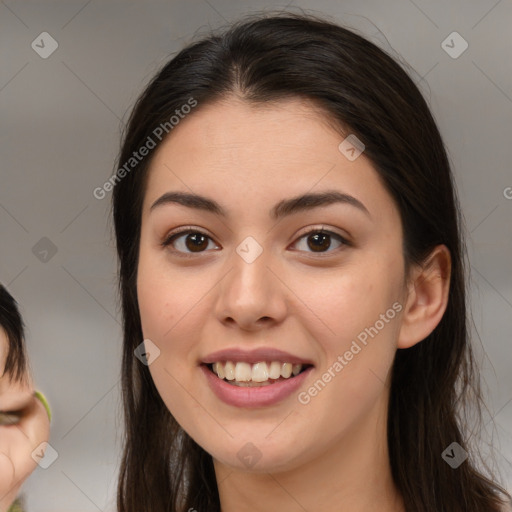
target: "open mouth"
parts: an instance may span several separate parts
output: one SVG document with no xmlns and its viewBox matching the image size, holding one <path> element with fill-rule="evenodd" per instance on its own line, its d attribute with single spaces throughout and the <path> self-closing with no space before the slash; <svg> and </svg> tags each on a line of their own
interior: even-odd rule
<svg viewBox="0 0 512 512">
<path fill-rule="evenodd" d="M 283 381 L 292 379 L 314 365 L 308 364 L 294 364 L 278 361 L 264 362 L 260 362 L 253 364 L 242 362 L 223 361 L 204 365 L 220 379 L 234 386 L 245 387 L 257 387 L 268 386 Z"/>
</svg>

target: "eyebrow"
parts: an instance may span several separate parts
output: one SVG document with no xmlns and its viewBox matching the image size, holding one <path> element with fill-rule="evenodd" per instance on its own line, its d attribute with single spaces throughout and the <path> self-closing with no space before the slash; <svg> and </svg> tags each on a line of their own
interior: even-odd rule
<svg viewBox="0 0 512 512">
<path fill-rule="evenodd" d="M 320 193 L 309 193 L 283 200 L 276 204 L 270 211 L 270 215 L 271 219 L 275 220 L 301 212 L 307 211 L 316 208 L 338 203 L 351 205 L 363 212 L 371 219 L 371 215 L 363 203 L 351 195 L 334 190 L 328 190 Z M 224 217 L 228 217 L 226 210 L 218 203 L 214 200 L 201 195 L 175 191 L 177 192 L 168 192 L 164 194 L 153 203 L 150 208 L 150 212 L 158 207 L 169 204 L 178 204 Z"/>
</svg>

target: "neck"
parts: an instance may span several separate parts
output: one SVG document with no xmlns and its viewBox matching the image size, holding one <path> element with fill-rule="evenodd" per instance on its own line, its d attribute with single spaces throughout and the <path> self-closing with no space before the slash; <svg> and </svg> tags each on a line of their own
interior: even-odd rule
<svg viewBox="0 0 512 512">
<path fill-rule="evenodd" d="M 304 512 L 308 510 L 321 510 L 325 512 L 373 512 L 377 507 L 380 512 L 405 512 L 403 502 L 392 481 L 387 444 L 387 397 L 382 397 L 375 407 L 348 432 L 344 432 L 342 438 L 334 442 L 326 453 L 322 453 L 305 464 L 285 472 L 248 472 L 227 466 L 214 459 L 215 470 L 222 512 L 265 512 L 269 510 L 285 510 L 289 512 Z"/>
</svg>

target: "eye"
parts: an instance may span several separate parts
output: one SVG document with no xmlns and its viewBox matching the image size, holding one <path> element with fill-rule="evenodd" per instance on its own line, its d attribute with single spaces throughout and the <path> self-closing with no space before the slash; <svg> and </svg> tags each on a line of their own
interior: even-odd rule
<svg viewBox="0 0 512 512">
<path fill-rule="evenodd" d="M 12 411 L 8 412 L 0 412 L 0 426 L 5 426 L 14 425 L 18 424 L 21 420 L 22 416 L 22 412 L 20 411 Z"/>
<path fill-rule="evenodd" d="M 306 239 L 306 243 L 305 246 L 313 250 L 310 252 L 321 253 L 329 252 L 327 250 L 331 248 L 332 244 L 331 240 L 333 237 L 337 239 L 339 244 L 332 252 L 343 245 L 349 246 L 350 244 L 345 238 L 338 234 L 331 231 L 315 228 L 317 229 L 312 229 L 303 234 L 294 245 L 297 245 L 302 239 Z"/>
<path fill-rule="evenodd" d="M 174 233 L 170 233 L 162 243 L 161 246 L 166 247 L 172 245 L 175 250 L 174 252 L 187 254 L 186 248 L 191 252 L 188 253 L 199 253 L 208 247 L 208 240 L 212 239 L 205 233 L 196 229 L 186 228 Z"/>
</svg>

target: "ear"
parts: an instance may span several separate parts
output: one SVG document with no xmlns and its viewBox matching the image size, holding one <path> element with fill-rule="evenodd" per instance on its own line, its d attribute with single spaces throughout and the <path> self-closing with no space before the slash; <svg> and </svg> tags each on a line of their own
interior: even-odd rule
<svg viewBox="0 0 512 512">
<path fill-rule="evenodd" d="M 411 270 L 408 286 L 409 290 L 403 314 L 398 340 L 397 348 L 408 348 L 424 340 L 435 328 L 440 322 L 448 304 L 451 272 L 451 255 L 446 245 L 438 245 L 431 253 L 424 264 Z"/>
</svg>

